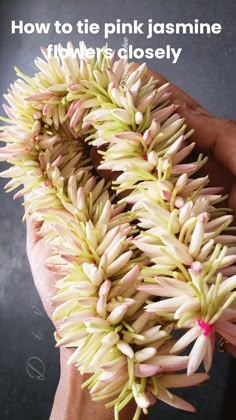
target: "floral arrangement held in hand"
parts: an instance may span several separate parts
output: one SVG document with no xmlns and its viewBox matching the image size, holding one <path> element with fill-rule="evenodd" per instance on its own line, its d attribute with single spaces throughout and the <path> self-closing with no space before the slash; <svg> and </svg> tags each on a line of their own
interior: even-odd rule
<svg viewBox="0 0 236 420">
<path fill-rule="evenodd" d="M 2 127 L 0 140 L 7 143 L 0 150 L 0 160 L 8 162 L 13 166 L 0 174 L 11 179 L 5 187 L 8 192 L 24 184 L 14 197 L 25 196 L 26 214 L 42 222 L 40 232 L 52 252 L 46 266 L 61 276 L 56 285 L 58 292 L 53 300 L 58 303 L 52 319 L 63 321 L 55 334 L 57 345 L 75 348 L 68 362 L 75 365 L 81 374 L 91 374 L 83 386 L 88 387 L 94 401 L 104 400 L 106 407 L 114 407 L 115 420 L 119 418 L 119 413 L 133 397 L 138 405 L 133 420 L 138 419 L 142 411 L 147 414 L 148 408 L 158 399 L 183 410 L 196 411 L 193 406 L 168 390 L 194 385 L 206 380 L 212 363 L 216 333 L 236 345 L 236 265 L 235 236 L 230 234 L 231 215 L 229 210 L 216 205 L 226 198 L 220 195 L 222 188 L 208 187 L 208 177 L 198 176 L 198 171 L 207 160 L 201 153 L 193 163 L 190 158 L 195 144 L 188 141 L 193 130 L 188 131 L 183 118 L 178 114 L 176 105 L 169 103 L 169 83 L 158 87 L 153 77 L 148 78 L 145 63 L 135 68 L 121 60 L 106 58 L 102 49 L 97 60 L 86 58 L 86 46 L 80 42 L 81 58 L 49 58 L 46 49 L 41 49 L 45 59 L 37 58 L 35 62 L 39 70 L 32 79 L 16 69 L 18 78 L 5 97 L 10 106 L 3 105 L 9 118 L 1 118 L 8 124 Z M 91 152 L 96 147 L 102 158 L 97 171 L 92 163 Z M 109 183 L 101 174 L 106 170 L 115 171 L 115 181 Z M 205 372 L 197 372 L 202 362 Z M 175 330 L 181 331 L 177 340 Z"/>
</svg>

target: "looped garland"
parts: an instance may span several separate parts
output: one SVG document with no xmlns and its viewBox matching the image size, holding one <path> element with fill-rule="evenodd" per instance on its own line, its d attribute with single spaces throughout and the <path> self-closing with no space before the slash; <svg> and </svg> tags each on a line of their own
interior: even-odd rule
<svg viewBox="0 0 236 420">
<path fill-rule="evenodd" d="M 59 291 L 53 299 L 58 304 L 52 319 L 64 321 L 56 334 L 57 346 L 76 348 L 68 362 L 75 365 L 81 374 L 90 373 L 90 378 L 82 385 L 88 387 L 94 401 L 104 400 L 107 407 L 114 406 L 115 419 L 133 397 L 137 404 L 134 420 L 158 399 L 183 410 L 196 411 L 193 406 L 170 392 L 168 388 L 194 385 L 208 378 L 208 373 L 195 373 L 203 361 L 206 372 L 211 368 L 216 332 L 236 346 L 236 301 L 235 237 L 227 233 L 232 220 L 229 210 L 215 206 L 225 198 L 220 195 L 222 189 L 208 187 L 208 177 L 199 177 L 195 175 L 207 160 L 201 153 L 193 163 L 189 158 L 195 144 L 187 141 L 192 131 L 186 131 L 186 124 L 177 111 L 177 106 L 169 103 L 169 83 L 158 87 L 153 77 L 146 79 L 147 68 L 144 63 L 136 69 L 126 68 L 124 60 L 115 61 L 115 52 L 109 60 L 102 49 L 97 61 L 86 58 L 86 46 L 80 42 L 80 55 L 84 58 L 49 58 L 46 49 L 41 49 L 45 59 L 37 58 L 35 62 L 39 70 L 32 79 L 16 69 L 18 77 L 5 97 L 10 106 L 3 105 L 9 118 L 1 118 L 10 125 L 2 127 L 1 140 L 8 144 L 0 150 L 0 159 L 13 164 L 11 168 L 1 173 L 1 177 L 12 177 L 6 188 L 9 192 L 24 184 L 14 197 L 25 196 L 28 214 L 43 222 L 40 232 L 52 252 L 46 266 L 62 277 L 55 283 Z M 90 147 L 97 147 L 102 157 L 99 170 L 119 171 L 116 181 L 108 183 L 97 174 L 90 160 Z M 193 343 L 188 356 L 179 354 Z M 179 340 L 174 339 L 176 329 L 180 329 L 181 333 Z M 73 47 L 69 42 L 68 50 L 73 52 Z M 176 372 L 187 368 L 186 374 Z"/>
</svg>

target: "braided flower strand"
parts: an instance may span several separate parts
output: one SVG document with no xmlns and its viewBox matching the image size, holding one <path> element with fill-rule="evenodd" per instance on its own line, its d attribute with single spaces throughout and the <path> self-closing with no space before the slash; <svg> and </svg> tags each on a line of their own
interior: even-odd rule
<svg viewBox="0 0 236 420">
<path fill-rule="evenodd" d="M 217 206 L 225 197 L 221 196 L 222 188 L 208 187 L 208 177 L 198 177 L 197 173 L 207 160 L 201 153 L 195 161 L 191 163 L 191 153 L 195 145 L 188 140 L 193 130 L 188 131 L 176 105 L 170 103 L 169 83 L 157 88 L 157 80 L 148 77 L 145 63 L 133 70 L 131 64 L 126 70 L 124 60 L 116 61 L 115 53 L 108 59 L 102 49 L 97 60 L 88 57 L 84 43 L 80 43 L 80 59 L 73 57 L 73 45 L 68 43 L 68 54 L 60 58 L 49 57 L 46 49 L 42 49 L 44 59 L 36 58 L 35 63 L 39 70 L 32 79 L 16 69 L 18 78 L 5 97 L 9 105 L 3 105 L 8 118 L 0 118 L 5 121 L 0 138 L 7 146 L 0 148 L 0 160 L 8 162 L 13 166 L 1 173 L 1 177 L 12 178 L 5 187 L 8 193 L 23 185 L 13 197 L 25 196 L 28 214 L 42 222 L 41 233 L 52 254 L 46 263 L 48 268 L 61 276 L 56 285 L 58 291 L 53 300 L 58 303 L 52 319 L 63 321 L 55 336 L 58 346 L 72 347 L 74 351 L 68 362 L 75 365 L 81 374 L 89 373 L 90 377 L 82 386 L 88 387 L 94 401 L 104 400 L 106 408 L 114 406 L 115 419 L 119 419 L 119 412 L 134 398 L 137 404 L 135 420 L 159 399 L 174 407 L 189 411 L 196 411 L 192 405 L 172 393 L 168 389 L 195 385 L 207 379 L 212 362 L 216 332 L 236 346 L 236 240 L 232 233 L 230 210 Z M 97 171 L 108 170 L 118 172 L 115 182 L 108 182 L 99 176 L 91 161 L 90 151 L 97 147 L 102 159 Z M 196 372 L 203 361 L 205 373 Z M 177 329 L 181 332 L 177 340 L 174 333 Z M 176 373 L 186 368 L 186 373 Z"/>
</svg>

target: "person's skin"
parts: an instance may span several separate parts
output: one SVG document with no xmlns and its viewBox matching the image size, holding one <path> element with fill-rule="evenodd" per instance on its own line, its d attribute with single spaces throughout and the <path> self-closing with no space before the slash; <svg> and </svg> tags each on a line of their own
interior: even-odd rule
<svg viewBox="0 0 236 420">
<path fill-rule="evenodd" d="M 89 377 L 86 375 L 82 376 L 74 366 L 66 364 L 74 349 L 66 348 L 60 348 L 60 377 L 59 382 L 55 396 L 51 414 L 50 420 L 80 420 L 84 419 L 105 420 L 112 420 L 114 417 L 112 408 L 108 410 L 104 408 L 104 401 L 100 402 L 92 403 L 91 397 L 89 393 L 88 389 L 81 390 L 81 384 Z M 26 218 L 27 229 L 27 234 L 26 249 L 35 285 L 39 293 L 45 310 L 50 319 L 52 319 L 52 315 L 56 305 L 51 299 L 56 293 L 55 282 L 60 277 L 45 267 L 45 261 L 49 258 L 50 253 L 39 233 L 41 223 L 36 221 L 29 217 Z M 132 401 L 127 408 L 122 411 L 121 420 L 127 420 L 133 416 L 137 405 Z M 55 328 L 57 328 L 59 323 L 54 321 Z"/>
<path fill-rule="evenodd" d="M 209 174 L 211 185 L 218 186 L 224 186 L 225 192 L 229 194 L 228 205 L 236 212 L 236 126 L 236 122 L 231 120 L 216 117 L 204 108 L 196 101 L 175 85 L 171 85 L 170 90 L 172 93 L 172 102 L 178 104 L 179 108 L 178 112 L 185 118 L 188 125 L 196 131 L 191 137 L 191 140 L 196 142 L 196 147 L 198 151 L 203 152 L 209 157 L 207 164 L 202 169 L 205 174 Z M 150 70 L 147 75 L 157 78 L 162 84 L 168 82 L 164 77 Z"/>
<path fill-rule="evenodd" d="M 236 122 L 225 119 L 217 118 L 202 107 L 191 97 L 174 85 L 170 85 L 170 90 L 172 93 L 172 101 L 179 104 L 179 113 L 184 116 L 189 126 L 196 130 L 192 138 L 196 143 L 197 150 L 201 151 L 209 156 L 209 161 L 205 166 L 204 171 L 209 174 L 212 185 L 224 186 L 226 191 L 229 195 L 228 204 L 236 212 Z M 52 410 L 50 420 L 77 420 L 84 419 L 109 420 L 113 419 L 113 409 L 105 410 L 103 402 L 99 403 L 92 403 L 88 389 L 82 390 L 79 388 L 84 380 L 75 367 L 67 365 L 67 360 L 73 350 L 60 348 L 60 358 L 61 372 Z M 47 314 L 51 318 L 55 306 L 51 299 L 56 293 L 55 284 L 57 276 L 50 271 L 45 266 L 45 262 L 50 254 L 44 243 L 43 239 L 39 235 L 39 224 L 27 217 L 27 253 L 35 284 L 38 291 Z M 121 419 L 128 420 L 132 418 L 135 408 L 135 404 L 131 404 L 121 413 Z M 230 344 L 226 343 L 223 349 L 228 351 L 236 358 L 236 348 Z M 149 70 L 148 77 L 152 75 L 162 83 L 167 82 L 161 75 Z"/>
</svg>

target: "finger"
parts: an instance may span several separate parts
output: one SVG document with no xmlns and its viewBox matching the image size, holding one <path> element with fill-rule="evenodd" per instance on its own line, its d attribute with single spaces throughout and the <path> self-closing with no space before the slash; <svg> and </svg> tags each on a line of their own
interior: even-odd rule
<svg viewBox="0 0 236 420">
<path fill-rule="evenodd" d="M 233 344 L 229 343 L 227 343 L 224 345 L 224 349 L 228 352 L 235 358 L 236 358 L 236 348 Z"/>
<path fill-rule="evenodd" d="M 180 111 L 192 129 L 193 127 L 195 131 L 193 138 L 196 142 L 198 149 L 211 154 L 226 168 L 235 176 L 236 174 L 236 122 L 219 118 L 206 114 L 204 109 L 199 106 L 196 108 L 190 107 L 189 105 L 185 104 Z"/>
<path fill-rule="evenodd" d="M 172 101 L 180 105 L 180 106 L 184 106 L 184 104 L 187 104 L 197 109 L 200 105 L 197 101 L 181 89 L 175 85 L 171 83 L 169 89 L 172 94 Z M 151 76 L 152 77 L 158 81 L 157 85 L 162 85 L 166 83 L 169 83 L 169 80 L 159 73 L 156 72 L 150 69 L 148 69 L 147 74 L 147 80 L 149 80 Z M 139 64 L 135 63 L 134 64 L 132 68 L 133 69 L 139 67 Z M 208 110 L 204 109 L 204 112 L 208 114 L 214 116 Z"/>
<path fill-rule="evenodd" d="M 230 173 L 230 171 L 223 167 L 223 165 L 212 156 L 209 156 L 207 163 L 198 171 L 199 175 L 203 177 L 208 175 L 209 177 L 209 186 L 214 186 L 218 187 L 220 186 L 224 187 L 224 194 L 230 192 L 233 185 L 235 181 L 235 177 Z"/>
<path fill-rule="evenodd" d="M 40 230 L 43 222 L 35 220 L 33 217 L 34 216 L 27 216 L 26 220 L 27 232 L 27 240 L 26 238 L 27 246 L 27 254 L 32 248 L 42 237 L 40 234 Z"/>
<path fill-rule="evenodd" d="M 178 104 L 179 108 L 178 112 L 183 115 L 190 127 L 194 129 L 195 133 L 192 138 L 196 143 L 197 147 L 204 152 L 213 154 L 215 158 L 227 168 L 228 168 L 233 175 L 236 176 L 236 122 L 216 117 L 203 107 L 190 96 L 176 86 L 171 84 L 169 89 L 172 93 L 172 98 L 173 102 Z M 149 79 L 152 76 L 160 81 L 161 84 L 168 82 L 168 80 L 158 73 L 157 73 L 149 69 L 147 75 Z"/>
<path fill-rule="evenodd" d="M 42 222 L 36 221 L 36 220 L 33 215 L 28 213 L 29 204 L 27 200 L 27 196 L 25 196 L 24 199 L 25 217 L 27 232 L 27 253 L 30 249 L 29 248 L 33 246 L 40 238 L 39 232 L 42 225 Z"/>
</svg>

